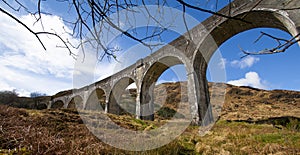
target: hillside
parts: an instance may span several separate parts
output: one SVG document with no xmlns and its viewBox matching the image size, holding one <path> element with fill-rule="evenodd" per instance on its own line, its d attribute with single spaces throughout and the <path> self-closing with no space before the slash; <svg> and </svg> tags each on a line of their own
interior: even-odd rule
<svg viewBox="0 0 300 155">
<path fill-rule="evenodd" d="M 213 105 L 214 115 L 218 120 L 211 130 L 203 137 L 198 134 L 202 127 L 191 126 L 187 128 L 183 134 L 167 145 L 157 149 L 145 152 L 145 154 L 256 154 L 298 154 L 300 151 L 300 92 L 280 90 L 269 91 L 256 89 L 248 87 L 239 87 L 217 83 L 209 83 L 210 89 L 211 101 Z M 47 154 L 134 154 L 137 153 L 118 149 L 110 146 L 102 142 L 93 135 L 87 128 L 76 110 L 68 109 L 32 110 L 12 107 L 0 104 L 0 154 L 12 153 Z M 166 122 L 172 115 L 180 101 L 187 103 L 186 84 L 177 82 L 158 85 L 155 89 L 156 117 L 156 121 L 147 121 L 137 120 L 129 115 L 118 116 L 110 114 L 108 115 L 117 124 L 129 130 L 148 130 L 157 128 Z M 84 117 L 88 117 L 92 123 L 102 115 L 95 112 L 84 112 Z M 135 97 L 135 91 L 130 89 L 131 94 L 124 94 L 123 97 L 130 105 L 131 99 Z M 163 107 L 159 111 L 157 107 Z M 101 131 L 101 127 L 95 130 Z"/>
<path fill-rule="evenodd" d="M 271 91 L 242 86 L 240 87 L 227 84 L 219 83 L 209 83 L 210 99 L 213 109 L 214 116 L 216 119 L 219 117 L 223 120 L 260 120 L 275 117 L 294 116 L 300 118 L 300 92 L 295 91 L 281 90 L 273 90 Z M 181 102 L 188 102 L 186 82 L 178 83 L 170 83 L 159 85 L 155 87 L 155 99 L 154 103 L 164 103 L 164 107 L 176 110 L 176 106 Z M 155 107 L 160 107 L 163 105 L 159 105 Z"/>
</svg>

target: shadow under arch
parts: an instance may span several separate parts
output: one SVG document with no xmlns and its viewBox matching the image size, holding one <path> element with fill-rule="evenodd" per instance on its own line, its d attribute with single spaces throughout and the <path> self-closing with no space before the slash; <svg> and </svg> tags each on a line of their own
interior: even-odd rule
<svg viewBox="0 0 300 155">
<path fill-rule="evenodd" d="M 125 103 L 122 96 L 125 92 L 129 85 L 136 83 L 135 80 L 130 77 L 123 77 L 115 83 L 111 91 L 109 96 L 108 107 L 108 113 L 116 114 L 120 115 L 121 114 L 127 114 L 129 113 L 135 115 L 136 113 L 136 102 L 132 103 Z M 129 94 L 130 96 L 130 92 L 128 92 L 127 95 Z M 128 91 L 130 91 L 129 89 Z"/>
<path fill-rule="evenodd" d="M 103 111 L 105 110 L 106 100 L 106 95 L 103 89 L 99 88 L 97 88 L 91 92 L 85 104 L 85 105 L 84 109 L 87 110 L 99 111 Z"/>
<path fill-rule="evenodd" d="M 52 109 L 58 109 L 63 108 L 64 104 L 65 103 L 61 100 L 58 100 L 54 102 L 51 106 Z"/>
<path fill-rule="evenodd" d="M 77 95 L 75 96 L 74 96 L 68 104 L 67 108 L 74 109 L 82 110 L 83 108 L 83 100 L 81 96 Z"/>
<path fill-rule="evenodd" d="M 187 73 L 188 70 L 186 66 L 186 64 L 183 59 L 180 59 L 178 55 L 178 57 L 174 56 L 165 56 L 153 64 L 146 72 L 143 78 L 141 86 L 140 97 L 140 104 L 141 102 L 140 109 L 140 118 L 146 120 L 154 120 L 154 88 L 156 83 L 159 78 L 163 73 L 165 71 L 169 68 L 173 66 L 182 64 L 185 68 Z"/>
</svg>

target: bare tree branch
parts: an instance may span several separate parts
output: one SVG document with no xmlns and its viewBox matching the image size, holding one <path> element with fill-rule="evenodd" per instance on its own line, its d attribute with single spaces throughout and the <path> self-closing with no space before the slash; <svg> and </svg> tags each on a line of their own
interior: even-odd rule
<svg viewBox="0 0 300 155">
<path fill-rule="evenodd" d="M 39 23 L 41 24 L 43 30 L 39 33 L 34 31 L 15 16 L 4 9 L 0 7 L 0 11 L 24 27 L 37 38 L 38 41 L 46 51 L 46 48 L 39 35 L 51 35 L 58 38 L 63 44 L 63 46 L 57 46 L 62 48 L 66 48 L 73 57 L 77 56 L 70 50 L 80 48 L 84 51 L 83 45 L 88 44 L 95 49 L 97 57 L 100 61 L 106 56 L 115 58 L 117 56 L 114 54 L 122 49 L 109 47 L 108 43 L 104 42 L 105 33 L 112 32 L 115 30 L 119 32 L 123 35 L 151 49 L 162 44 L 151 44 L 151 41 L 155 40 L 160 42 L 162 34 L 173 24 L 165 25 L 157 17 L 151 14 L 147 7 L 147 3 L 157 4 L 158 8 L 167 4 L 167 0 L 140 1 L 132 0 L 55 0 L 56 2 L 68 4 L 68 11 L 73 11 L 77 14 L 73 21 L 62 20 L 71 26 L 71 32 L 64 32 L 80 40 L 78 45 L 73 45 L 69 40 L 62 38 L 60 34 L 45 31 L 42 19 L 43 14 L 50 14 L 42 11 L 41 5 L 48 0 L 37 0 L 37 12 L 30 12 L 26 6 L 17 0 L 9 1 L 5 0 L 1 0 L 4 4 L 14 11 L 24 11 L 34 16 L 35 20 L 34 24 Z M 136 12 L 133 8 L 137 6 L 143 6 L 148 18 L 148 22 L 153 21 L 161 28 L 146 27 L 146 31 L 144 35 L 138 34 L 136 29 L 132 29 L 136 26 L 133 20 L 132 24 L 129 19 L 127 22 L 133 28 L 125 29 L 120 25 L 120 11 L 125 10 L 133 13 L 133 16 Z M 243 17 L 240 18 L 231 16 L 231 4 L 232 0 L 228 0 L 229 6 L 228 13 L 223 14 L 218 12 L 218 6 L 219 0 L 212 1 L 215 3 L 215 10 L 202 8 L 194 3 L 183 0 L 176 0 L 182 9 L 183 13 L 182 16 L 187 33 L 189 29 L 185 18 L 186 9 L 189 8 L 200 12 L 218 16 L 229 19 L 242 21 L 243 22 L 250 23 L 244 20 L 247 14 Z M 240 48 L 246 56 L 248 55 L 271 54 L 284 52 L 292 45 L 299 42 L 299 34 L 290 39 L 279 38 L 261 31 L 261 34 L 254 43 L 258 42 L 264 36 L 272 39 L 278 43 L 276 47 L 251 53 Z M 117 22 L 109 16 L 117 12 Z M 300 8 L 294 7 L 296 8 L 284 8 L 280 10 L 295 10 Z M 263 1 L 259 0 L 251 9 L 252 10 Z"/>
<path fill-rule="evenodd" d="M 256 43 L 264 36 L 265 36 L 272 39 L 277 42 L 277 46 L 272 48 L 267 48 L 263 50 L 261 50 L 257 52 L 248 52 L 244 50 L 240 47 L 239 46 L 240 50 L 245 54 L 240 58 L 243 58 L 250 55 L 263 55 L 270 54 L 281 53 L 285 52 L 288 48 L 297 43 L 300 42 L 299 35 L 300 37 L 300 33 L 296 35 L 290 39 L 288 40 L 283 38 L 279 38 L 272 35 L 268 34 L 264 32 L 261 32 L 261 35 L 253 42 Z"/>
<path fill-rule="evenodd" d="M 43 43 L 38 35 L 39 34 L 37 34 L 25 24 L 17 18 L 8 12 L 4 10 L 1 8 L 0 7 L 0 12 L 4 13 L 5 14 L 11 18 L 24 27 L 31 33 L 35 36 L 40 43 L 44 49 L 45 51 L 46 49 L 47 48 L 43 45 L 45 44 Z"/>
</svg>

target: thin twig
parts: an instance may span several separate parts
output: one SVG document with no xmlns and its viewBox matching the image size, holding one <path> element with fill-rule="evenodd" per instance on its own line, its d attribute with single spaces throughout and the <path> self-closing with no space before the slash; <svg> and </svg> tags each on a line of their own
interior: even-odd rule
<svg viewBox="0 0 300 155">
<path fill-rule="evenodd" d="M 261 35 L 253 42 L 256 43 L 264 36 L 265 36 L 274 40 L 277 42 L 277 46 L 272 48 L 268 48 L 263 50 L 261 50 L 257 52 L 248 52 L 244 50 L 240 47 L 239 46 L 240 50 L 245 54 L 240 58 L 243 58 L 250 55 L 265 55 L 270 54 L 281 53 L 285 52 L 288 48 L 295 44 L 299 42 L 300 40 L 298 37 L 300 36 L 300 33 L 299 33 L 290 39 L 289 40 L 282 38 L 276 37 L 272 35 L 268 34 L 264 32 L 261 32 Z"/>
</svg>

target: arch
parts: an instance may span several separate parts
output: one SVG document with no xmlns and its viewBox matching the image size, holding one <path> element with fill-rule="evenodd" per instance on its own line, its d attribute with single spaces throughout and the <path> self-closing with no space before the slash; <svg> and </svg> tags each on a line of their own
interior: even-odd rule
<svg viewBox="0 0 300 155">
<path fill-rule="evenodd" d="M 78 96 L 74 96 L 68 104 L 67 108 L 73 109 L 77 109 L 75 108 L 79 109 L 83 109 L 83 100 L 81 96 L 77 95 Z"/>
<path fill-rule="evenodd" d="M 64 104 L 65 103 L 61 100 L 58 100 L 54 102 L 51 106 L 52 109 L 58 109 L 63 108 Z"/>
<path fill-rule="evenodd" d="M 249 23 L 238 20 L 226 19 L 219 20 L 219 23 L 213 24 L 216 18 L 210 18 L 202 23 L 208 29 L 209 35 L 205 36 L 202 42 L 199 43 L 193 56 L 192 62 L 195 76 L 196 94 L 197 98 L 196 99 L 199 107 L 198 112 L 200 120 L 204 125 L 209 123 L 213 121 L 213 116 L 212 116 L 210 103 L 208 88 L 208 84 L 206 78 L 206 73 L 209 61 L 212 56 L 217 50 L 220 45 L 235 35 L 250 29 L 266 27 L 280 29 L 294 35 L 297 34 L 296 28 L 288 17 L 281 14 L 273 9 L 258 9 L 259 6 L 251 11 L 245 11 L 245 9 L 236 13 L 235 17 L 241 18 Z M 207 117 L 209 119 L 202 120 Z M 210 113 L 206 112 L 210 111 Z"/>
<path fill-rule="evenodd" d="M 106 95 L 103 89 L 99 88 L 96 88 L 96 89 L 92 91 L 88 98 L 86 102 L 85 107 L 84 109 L 87 110 L 99 111 L 103 111 L 105 110 L 106 100 Z"/>
<path fill-rule="evenodd" d="M 108 111 L 109 113 L 118 114 L 123 114 L 128 113 L 135 114 L 136 102 L 134 102 L 134 105 L 123 105 L 127 103 L 121 103 L 123 102 L 122 97 L 122 93 L 123 95 L 127 87 L 133 83 L 135 83 L 135 81 L 133 78 L 129 77 L 123 77 L 115 83 L 110 93 L 108 105 Z M 131 104 L 130 102 L 129 104 Z"/>
<path fill-rule="evenodd" d="M 144 75 L 141 86 L 140 99 L 141 108 L 140 115 L 141 119 L 152 120 L 154 120 L 154 95 L 153 95 L 155 84 L 160 76 L 169 68 L 175 65 L 183 64 L 185 67 L 186 71 L 188 71 L 187 66 L 186 68 L 186 63 L 183 58 L 180 58 L 180 55 L 176 56 L 172 56 L 170 55 L 161 58 L 156 62 L 148 69 Z"/>
<path fill-rule="evenodd" d="M 243 12 L 235 16 L 236 18 L 240 18 L 248 22 L 247 23 L 243 21 L 238 20 L 226 19 L 222 22 L 218 24 L 214 25 L 214 26 L 210 31 L 210 35 L 206 36 L 204 40 L 199 44 L 196 52 L 194 53 L 193 60 L 194 67 L 198 67 L 203 65 L 208 66 L 204 63 L 208 63 L 211 57 L 215 52 L 219 46 L 232 37 L 240 33 L 251 29 L 258 28 L 276 28 L 287 32 L 292 35 L 296 35 L 298 33 L 296 28 L 288 17 L 273 10 L 261 9 L 263 10 L 255 10 L 248 12 Z M 213 21 L 209 20 L 203 23 L 207 28 Z M 206 67 L 203 68 L 206 70 Z"/>
</svg>

